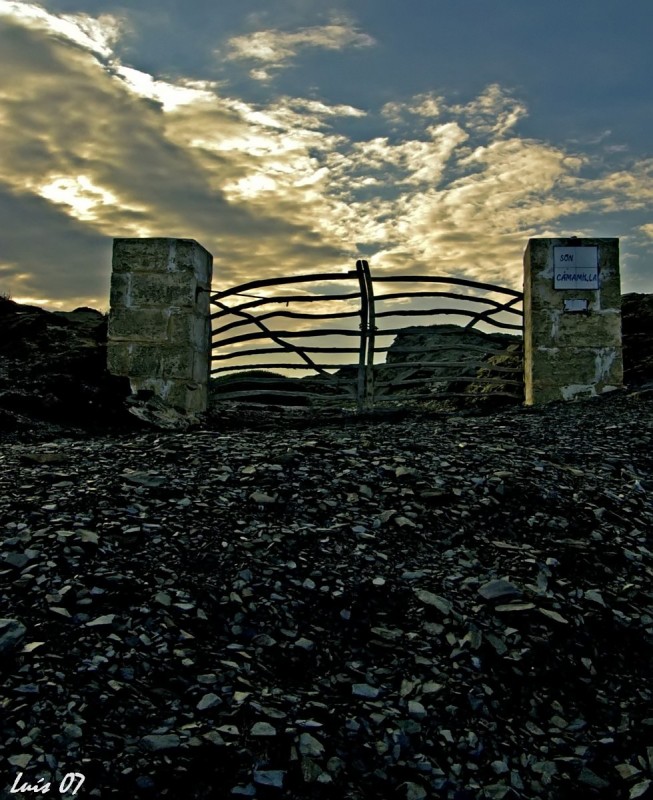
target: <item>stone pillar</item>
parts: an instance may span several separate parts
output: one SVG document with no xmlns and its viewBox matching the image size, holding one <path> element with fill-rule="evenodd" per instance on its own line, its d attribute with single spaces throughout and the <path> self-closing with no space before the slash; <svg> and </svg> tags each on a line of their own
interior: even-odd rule
<svg viewBox="0 0 653 800">
<path fill-rule="evenodd" d="M 133 393 L 148 389 L 169 405 L 187 412 L 203 412 L 207 406 L 211 335 L 209 297 L 212 275 L 212 255 L 193 240 L 168 238 L 134 239 L 114 238 L 108 339 L 108 369 L 113 375 L 128 376 Z"/>
<path fill-rule="evenodd" d="M 615 238 L 535 238 L 529 240 L 524 257 L 524 359 L 525 403 L 530 405 L 597 395 L 622 387 L 623 375 L 621 332 L 621 296 L 619 262 L 619 240 Z"/>
</svg>

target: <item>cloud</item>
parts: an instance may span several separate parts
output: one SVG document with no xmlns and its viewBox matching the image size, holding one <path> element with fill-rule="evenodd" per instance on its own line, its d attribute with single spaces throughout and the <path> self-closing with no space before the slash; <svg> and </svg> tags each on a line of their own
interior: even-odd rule
<svg viewBox="0 0 653 800">
<path fill-rule="evenodd" d="M 380 114 L 395 124 L 404 123 L 409 116 L 417 116 L 431 119 L 447 117 L 454 117 L 477 132 L 497 136 L 503 136 L 515 127 L 520 120 L 527 116 L 527 106 L 515 97 L 508 89 L 494 83 L 489 85 L 475 98 L 466 103 L 452 104 L 447 102 L 445 97 L 434 92 L 423 93 L 415 96 L 408 101 L 391 101 L 382 107 Z"/>
<path fill-rule="evenodd" d="M 219 279 L 234 281 L 239 265 L 246 264 L 249 271 L 271 262 L 280 270 L 296 268 L 311 252 L 331 261 L 337 253 L 305 225 L 270 207 L 230 200 L 229 182 L 256 172 L 247 152 L 251 138 L 258 135 L 267 154 L 276 147 L 280 163 L 286 162 L 290 171 L 298 162 L 297 148 L 308 148 L 312 135 L 298 131 L 299 146 L 273 132 L 286 130 L 280 120 L 234 101 L 221 102 L 201 88 L 185 102 L 166 105 L 151 99 L 151 86 L 162 92 L 162 81 L 136 83 L 123 80 L 114 68 L 104 67 L 87 48 L 71 47 L 49 32 L 19 24 L 2 26 L 0 49 L 0 125 L 5 159 L 0 177 L 0 187 L 15 197 L 34 197 L 56 211 L 55 218 L 82 221 L 91 237 L 138 236 L 191 236 L 208 245 L 224 263 Z M 23 218 L 23 246 L 6 247 L 3 258 L 5 282 L 20 273 L 22 284 L 8 289 L 23 296 L 79 296 L 79 284 L 72 276 L 56 274 L 30 240 L 31 214 Z M 217 144 L 201 142 L 202 121 L 208 131 L 216 130 Z M 89 267 L 100 272 L 107 286 L 110 261 Z M 66 236 L 67 225 L 61 225 L 61 237 Z M 55 251 L 55 236 L 49 246 Z M 53 251 L 51 261 L 60 258 Z"/>
<path fill-rule="evenodd" d="M 336 19 L 331 24 L 303 28 L 293 31 L 285 31 L 274 29 L 256 31 L 252 33 L 233 37 L 227 41 L 228 49 L 226 55 L 226 60 L 255 62 L 259 65 L 250 71 L 250 76 L 256 80 L 269 81 L 274 72 L 286 67 L 294 61 L 300 51 L 312 48 L 331 50 L 342 50 L 348 48 L 361 48 L 373 46 L 376 42 L 370 35 L 359 32 L 349 21 Z"/>
<path fill-rule="evenodd" d="M 0 218 L 3 222 L 3 232 L 0 242 L 0 291 L 8 291 L 14 300 L 61 308 L 72 308 L 83 305 L 103 308 L 108 306 L 109 270 L 112 243 L 110 239 L 67 213 L 67 210 L 29 192 L 13 192 L 0 185 Z"/>
<path fill-rule="evenodd" d="M 127 86 L 136 94 L 153 100 L 161 105 L 163 111 L 172 111 L 184 105 L 213 99 L 215 90 L 220 86 L 217 82 L 203 81 L 179 80 L 173 83 L 169 81 L 158 79 L 149 74 L 117 63 L 113 68 L 113 73 L 124 81 Z"/>
<path fill-rule="evenodd" d="M 404 102 L 392 101 L 385 104 L 380 111 L 382 115 L 391 121 L 396 123 L 401 121 L 405 118 L 407 114 L 430 118 L 436 118 L 441 115 L 445 107 L 444 98 L 432 92 L 417 95 L 408 102 Z"/>
<path fill-rule="evenodd" d="M 600 177 L 588 183 L 585 188 L 595 196 L 595 205 L 606 211 L 648 209 L 653 202 L 653 159 L 642 159 L 634 162 L 628 170 L 619 170 Z"/>
<path fill-rule="evenodd" d="M 174 236 L 195 238 L 215 255 L 215 285 L 225 287 L 256 278 L 352 268 L 355 257 L 370 258 L 374 272 L 449 274 L 520 287 L 522 279 L 521 257 L 528 237 L 579 231 L 578 218 L 588 235 L 604 235 L 605 213 L 636 213 L 621 223 L 624 232 L 638 228 L 637 247 L 650 241 L 653 160 L 642 160 L 610 170 L 604 153 L 598 162 L 586 152 L 519 135 L 519 121 L 526 113 L 525 103 L 495 83 L 468 101 L 453 103 L 436 92 L 403 98 L 374 111 L 347 104 L 279 94 L 257 104 L 225 92 L 225 87 L 212 81 L 155 75 L 122 64 L 98 32 L 84 40 L 79 22 L 64 29 L 48 17 L 7 12 L 7 7 L 34 8 L 23 3 L 4 3 L 5 22 L 0 28 L 0 132 L 5 157 L 0 172 L 0 207 L 9 232 L 0 243 L 0 289 L 21 297 L 46 298 L 52 303 L 93 304 L 108 289 L 111 239 L 118 236 Z M 304 38 L 285 44 L 291 55 L 321 39 L 312 33 L 342 24 L 299 30 Z M 365 119 L 365 136 L 351 136 L 351 122 Z M 330 34 L 334 46 L 349 40 Z"/>
<path fill-rule="evenodd" d="M 10 18 L 29 24 L 31 28 L 44 30 L 78 45 L 82 48 L 99 56 L 106 57 L 111 56 L 113 46 L 126 26 L 125 19 L 109 14 L 103 14 L 98 17 L 92 17 L 84 13 L 55 15 L 48 12 L 39 5 L 18 0 L 0 0 L 0 17 Z"/>
<path fill-rule="evenodd" d="M 515 127 L 518 121 L 527 116 L 527 108 L 523 103 L 515 99 L 509 91 L 494 82 L 486 88 L 479 96 L 466 104 L 452 105 L 450 111 L 463 117 L 476 131 L 502 136 Z"/>
</svg>

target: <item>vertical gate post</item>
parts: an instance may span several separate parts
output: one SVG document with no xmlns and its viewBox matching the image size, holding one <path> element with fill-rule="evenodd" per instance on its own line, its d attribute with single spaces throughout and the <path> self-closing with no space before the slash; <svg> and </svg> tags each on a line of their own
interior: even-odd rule
<svg viewBox="0 0 653 800">
<path fill-rule="evenodd" d="M 360 310 L 361 321 L 360 325 L 359 356 L 357 375 L 357 410 L 359 414 L 365 410 L 366 380 L 366 375 L 367 369 L 366 360 L 368 333 L 369 307 L 369 299 L 367 291 L 367 283 L 364 272 L 362 260 L 356 260 L 356 271 L 359 284 L 361 309 Z"/>
<path fill-rule="evenodd" d="M 356 260 L 356 269 L 361 295 L 361 330 L 357 384 L 357 409 L 359 413 L 372 410 L 374 403 L 374 363 L 375 315 L 373 287 L 368 262 L 364 260 Z"/>
<path fill-rule="evenodd" d="M 203 412 L 207 408 L 211 334 L 209 296 L 212 274 L 212 255 L 194 240 L 169 238 L 114 238 L 107 360 L 108 370 L 115 375 L 128 376 L 133 393 L 147 389 L 168 404 L 187 412 Z"/>
<path fill-rule="evenodd" d="M 368 261 L 362 260 L 362 266 L 364 278 L 366 284 L 369 307 L 368 326 L 367 361 L 365 380 L 365 386 L 364 405 L 365 411 L 372 411 L 374 407 L 374 376 L 375 340 L 376 331 L 375 302 L 373 284 Z"/>
<path fill-rule="evenodd" d="M 619 240 L 615 238 L 535 238 L 529 240 L 524 257 L 524 367 L 525 401 L 528 406 L 558 400 L 570 400 L 578 396 L 595 396 L 621 387 L 623 383 L 621 328 L 621 295 L 619 265 Z"/>
</svg>

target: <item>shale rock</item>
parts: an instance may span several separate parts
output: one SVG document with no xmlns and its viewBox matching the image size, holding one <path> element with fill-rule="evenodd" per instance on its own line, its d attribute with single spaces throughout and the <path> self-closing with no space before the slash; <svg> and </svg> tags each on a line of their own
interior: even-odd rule
<svg viewBox="0 0 653 800">
<path fill-rule="evenodd" d="M 236 797 L 306 799 L 434 797 L 446 800 L 505 798 L 628 800 L 650 794 L 652 777 L 653 543 L 653 418 L 648 400 L 619 393 L 605 398 L 483 415 L 425 414 L 387 421 L 340 419 L 338 424 L 306 423 L 270 410 L 268 426 L 232 428 L 57 439 L 46 443 L 6 442 L 0 446 L 0 588 L 3 704 L 0 737 L 6 792 L 20 772 L 34 784 L 39 776 L 57 786 L 68 772 L 83 773 L 85 796 L 204 800 Z"/>
</svg>

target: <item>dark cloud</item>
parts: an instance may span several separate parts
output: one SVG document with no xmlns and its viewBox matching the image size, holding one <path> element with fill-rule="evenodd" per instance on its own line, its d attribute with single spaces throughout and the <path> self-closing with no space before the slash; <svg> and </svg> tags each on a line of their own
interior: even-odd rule
<svg viewBox="0 0 653 800">
<path fill-rule="evenodd" d="M 94 297 L 101 299 L 108 298 L 111 264 L 111 241 L 41 198 L 27 193 L 14 193 L 0 186 L 0 218 L 2 222 L 2 234 L 0 241 L 0 291 L 6 291 L 11 287 L 11 294 L 64 302 L 68 307 L 70 298 Z"/>
</svg>

